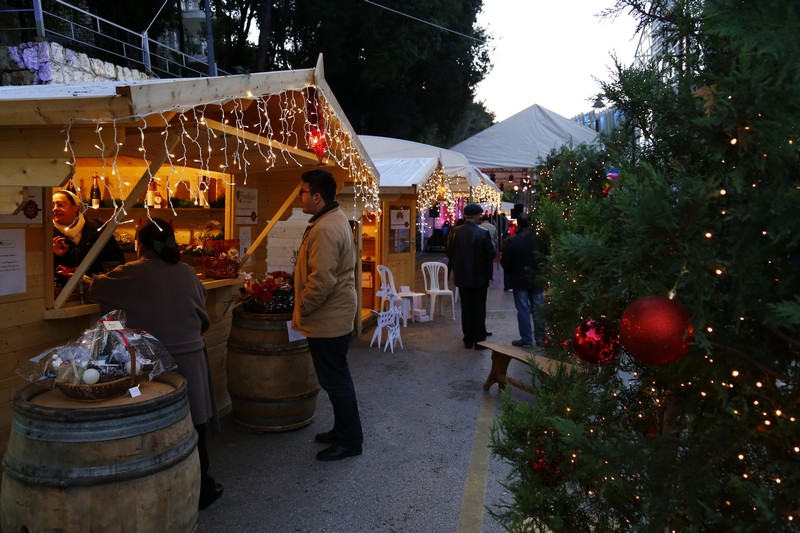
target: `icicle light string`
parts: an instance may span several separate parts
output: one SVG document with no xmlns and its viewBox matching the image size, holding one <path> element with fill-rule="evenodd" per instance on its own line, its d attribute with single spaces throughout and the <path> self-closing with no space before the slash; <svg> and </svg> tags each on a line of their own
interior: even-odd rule
<svg viewBox="0 0 800 533">
<path fill-rule="evenodd" d="M 436 168 L 429 178 L 424 183 L 417 194 L 417 209 L 420 214 L 418 225 L 423 234 L 427 226 L 426 222 L 425 211 L 431 207 L 438 206 L 441 201 L 449 216 L 452 220 L 456 205 L 456 200 L 449 183 L 449 179 L 440 160 Z"/>
<path fill-rule="evenodd" d="M 105 154 L 105 142 L 102 135 L 103 127 L 99 122 L 95 127 L 95 132 L 98 138 L 99 145 L 95 143 L 95 147 L 99 150 L 101 155 L 102 163 L 100 174 L 100 180 L 103 184 L 103 187 L 108 191 L 109 195 L 113 200 L 114 197 L 113 192 L 107 182 L 105 173 L 107 165 Z"/>
<path fill-rule="evenodd" d="M 250 97 L 256 101 L 259 112 L 257 136 L 266 139 L 256 145 L 266 171 L 274 168 L 278 160 L 273 140 L 291 146 L 299 146 L 304 142 L 294 130 L 294 126 L 300 119 L 304 120 L 303 131 L 307 131 L 310 126 L 304 114 L 306 106 L 300 106 L 295 102 L 298 94 L 305 100 L 307 92 L 300 90 L 286 90 L 266 96 Z M 315 87 L 323 125 L 320 129 L 328 144 L 327 158 L 349 172 L 355 193 L 368 211 L 380 212 L 379 194 L 377 181 L 373 173 L 353 147 L 353 140 L 348 132 L 340 130 L 342 123 L 321 89 Z M 191 106 L 175 106 L 159 113 L 164 123 L 164 135 L 171 126 L 164 114 L 172 112 L 179 113 L 181 118 L 175 123 L 181 126 L 180 145 L 184 152 L 177 157 L 169 153 L 168 158 L 172 171 L 167 179 L 168 202 L 178 186 L 170 180 L 172 176 L 178 174 L 172 167 L 182 162 L 180 174 L 177 184 L 186 183 L 183 176 L 188 164 L 190 146 L 198 147 L 200 171 L 210 172 L 212 138 L 219 139 L 218 134 L 206 125 L 203 116 L 195 122 L 197 130 L 204 129 L 206 133 L 191 135 L 185 123 L 189 112 L 197 118 L 199 109 L 204 110 L 206 106 L 217 106 L 220 111 L 222 124 L 228 124 L 230 120 L 223 106 L 233 101 L 233 120 L 237 128 L 246 131 L 244 106 L 240 99 L 225 98 Z M 71 125 L 84 122 L 107 123 L 113 124 L 115 148 L 112 172 L 121 180 L 118 163 L 120 148 L 116 135 L 121 122 L 140 122 L 140 150 L 144 162 L 148 165 L 148 178 L 158 180 L 149 169 L 145 144 L 146 116 L 132 115 L 127 117 L 107 118 L 71 118 L 66 128 L 65 152 L 70 153 L 72 159 L 66 163 L 76 169 L 77 161 L 72 145 Z M 228 140 L 228 134 L 223 129 L 222 134 L 224 164 L 213 173 L 222 174 L 222 179 L 227 183 L 226 171 L 232 166 L 240 170 L 245 180 L 253 164 L 246 152 L 252 149 L 249 142 L 237 136 L 235 152 L 230 160 L 232 147 Z M 280 131 L 275 130 L 267 112 L 270 101 L 278 101 L 278 120 L 281 125 Z M 303 165 L 291 151 L 277 150 L 286 164 Z M 106 165 L 105 144 L 97 147 Z M 121 188 L 117 194 L 110 193 L 112 198 L 126 196 Z M 207 147 L 203 150 L 200 143 L 203 139 Z M 187 186 L 190 194 L 194 194 L 193 187 Z"/>
<path fill-rule="evenodd" d="M 248 126 L 244 122 L 244 106 L 242 100 L 240 99 L 235 102 L 236 125 L 239 130 L 246 131 Z M 241 159 L 244 163 L 244 178 L 246 181 L 248 167 L 250 164 L 247 158 L 247 152 L 249 149 L 248 144 L 245 140 L 240 138 L 237 135 L 237 146 L 241 146 L 242 151 L 241 154 Z"/>
</svg>

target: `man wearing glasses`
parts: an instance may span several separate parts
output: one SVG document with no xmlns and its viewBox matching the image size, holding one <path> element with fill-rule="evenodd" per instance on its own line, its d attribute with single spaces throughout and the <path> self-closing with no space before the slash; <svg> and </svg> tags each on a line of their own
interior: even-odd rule
<svg viewBox="0 0 800 533">
<path fill-rule="evenodd" d="M 323 461 L 334 461 L 362 454 L 363 436 L 355 391 L 347 360 L 347 353 L 357 309 L 357 295 L 355 285 L 356 250 L 349 221 L 335 200 L 336 182 L 332 175 L 324 170 L 313 170 L 303 174 L 299 196 L 304 213 L 312 215 L 298 251 L 294 274 L 295 304 L 292 319 L 292 328 L 302 333 L 307 339 L 320 386 L 326 391 L 332 404 L 334 415 L 334 429 L 315 435 L 315 441 L 331 445 L 316 454 L 316 459 Z"/>
</svg>

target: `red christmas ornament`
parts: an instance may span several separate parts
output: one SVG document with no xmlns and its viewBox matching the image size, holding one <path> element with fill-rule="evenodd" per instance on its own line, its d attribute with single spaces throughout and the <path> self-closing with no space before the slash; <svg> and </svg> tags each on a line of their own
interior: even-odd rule
<svg viewBox="0 0 800 533">
<path fill-rule="evenodd" d="M 694 330 L 689 312 L 678 302 L 663 296 L 648 296 L 635 301 L 626 308 L 622 315 L 619 338 L 622 345 L 631 356 L 643 363 L 654 365 L 664 365 L 676 361 L 685 355 L 693 338 Z"/>
<path fill-rule="evenodd" d="M 547 485 L 551 485 L 561 480 L 562 476 L 560 468 L 554 462 L 547 459 L 546 453 L 543 450 L 537 449 L 534 452 L 535 456 L 530 459 L 530 465 L 534 473 L 538 475 L 543 483 Z"/>
<path fill-rule="evenodd" d="M 573 336 L 573 346 L 578 357 L 584 361 L 598 366 L 607 364 L 614 360 L 620 351 L 620 344 L 617 335 L 604 322 L 592 319 L 588 319 L 582 323 L 577 327 Z"/>
</svg>

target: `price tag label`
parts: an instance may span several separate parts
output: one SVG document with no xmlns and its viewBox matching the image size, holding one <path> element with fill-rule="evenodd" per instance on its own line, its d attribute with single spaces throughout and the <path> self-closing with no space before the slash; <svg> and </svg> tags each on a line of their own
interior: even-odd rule
<svg viewBox="0 0 800 533">
<path fill-rule="evenodd" d="M 141 396 L 141 392 L 138 384 L 135 386 L 129 389 L 129 393 L 132 398 L 138 397 Z"/>
<path fill-rule="evenodd" d="M 121 330 L 125 329 L 120 321 L 104 321 L 103 323 L 106 329 L 111 331 L 116 330 Z"/>
</svg>

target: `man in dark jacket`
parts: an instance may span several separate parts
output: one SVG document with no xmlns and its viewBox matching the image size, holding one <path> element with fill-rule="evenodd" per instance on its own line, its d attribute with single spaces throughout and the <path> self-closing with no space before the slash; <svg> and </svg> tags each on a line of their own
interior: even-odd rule
<svg viewBox="0 0 800 533">
<path fill-rule="evenodd" d="M 530 224 L 530 219 L 528 215 L 522 214 L 517 217 L 517 232 L 505 242 L 502 253 L 501 264 L 508 277 L 508 285 L 513 290 L 515 305 L 517 311 L 518 327 L 521 339 L 512 341 L 513 346 L 526 347 L 532 347 L 535 340 L 537 346 L 541 346 L 544 341 L 544 324 L 541 318 L 541 307 L 543 303 L 543 295 L 544 287 L 538 279 L 540 272 L 540 263 L 542 255 L 546 253 L 546 249 L 537 239 Z M 531 313 L 533 317 L 533 331 L 531 327 Z"/>
<path fill-rule="evenodd" d="M 451 237 L 448 241 L 447 254 L 450 268 L 454 276 L 454 283 L 458 287 L 461 301 L 461 317 L 464 347 L 469 349 L 474 348 L 479 349 L 475 344 L 486 339 L 487 335 L 485 323 L 487 293 L 492 271 L 492 261 L 495 255 L 495 250 L 488 232 L 480 227 L 482 208 L 476 204 L 468 204 L 464 210 L 465 223 L 450 230 Z"/>
</svg>

